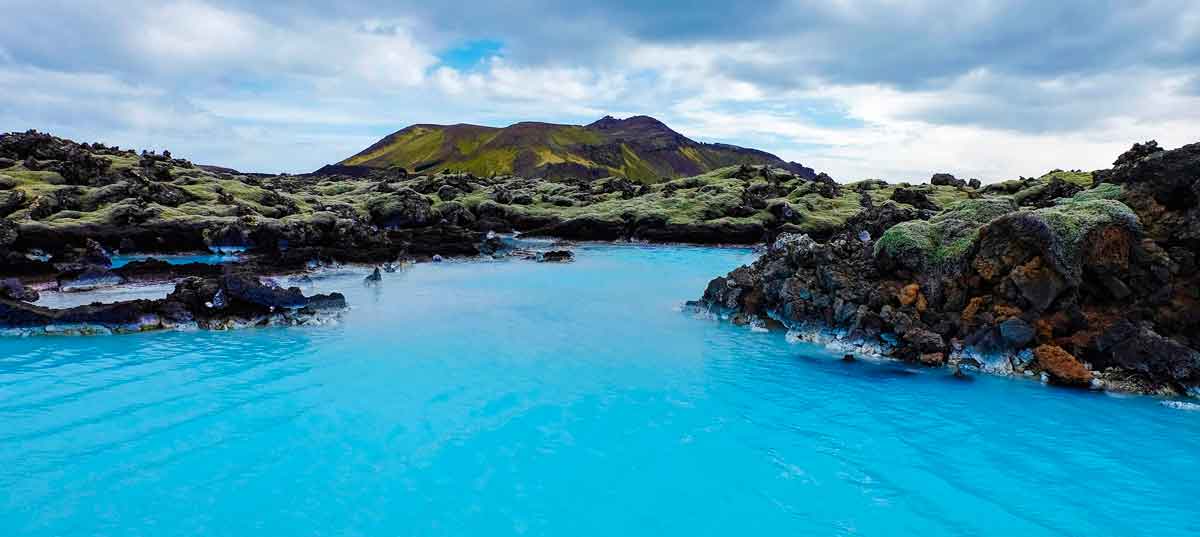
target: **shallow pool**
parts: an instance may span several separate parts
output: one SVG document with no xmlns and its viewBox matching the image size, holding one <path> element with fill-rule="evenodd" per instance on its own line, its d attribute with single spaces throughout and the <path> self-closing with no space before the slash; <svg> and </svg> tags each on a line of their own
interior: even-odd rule
<svg viewBox="0 0 1200 537">
<path fill-rule="evenodd" d="M 170 264 L 175 265 L 194 263 L 209 264 L 213 265 L 240 261 L 242 257 L 234 252 L 215 252 L 211 253 L 183 254 L 131 254 L 125 255 L 119 254 L 111 256 L 111 268 L 116 269 L 124 266 L 132 262 L 153 259 L 164 261 Z"/>
<path fill-rule="evenodd" d="M 957 382 L 941 370 L 914 370 L 895 364 L 843 363 L 819 349 L 788 343 L 780 333 L 762 333 L 682 313 L 679 304 L 702 293 L 706 281 L 752 258 L 747 250 L 670 247 L 591 246 L 578 249 L 576 263 L 561 265 L 520 261 L 423 264 L 384 277 L 382 286 L 364 287 L 362 269 L 326 273 L 305 290 L 343 289 L 354 308 L 337 327 L 70 338 L 0 339 L 0 525 L 6 535 L 992 535 L 1200 535 L 1200 413 L 1166 407 L 1153 398 L 1109 396 L 996 377 Z"/>
</svg>

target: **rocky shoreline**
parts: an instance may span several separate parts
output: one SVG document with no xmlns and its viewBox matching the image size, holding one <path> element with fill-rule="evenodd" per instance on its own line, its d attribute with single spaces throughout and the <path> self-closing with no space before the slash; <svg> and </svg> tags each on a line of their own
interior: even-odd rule
<svg viewBox="0 0 1200 537">
<path fill-rule="evenodd" d="M 223 329 L 251 326 L 323 324 L 335 320 L 347 306 L 345 298 L 340 292 L 305 296 L 298 287 L 282 288 L 246 274 L 229 274 L 212 278 L 189 277 L 179 281 L 167 297 L 156 300 L 136 300 L 93 304 L 61 309 L 52 309 L 9 298 L 0 298 L 1 332 L 7 335 L 36 335 L 40 334 L 81 335 L 123 333 L 182 328 Z"/>
<path fill-rule="evenodd" d="M 446 171 L 415 174 L 401 168 L 371 169 L 337 166 L 305 175 L 244 174 L 227 168 L 198 166 L 167 153 L 138 152 L 96 144 L 84 144 L 33 131 L 0 135 L 0 275 L 37 279 L 52 277 L 97 251 L 167 254 L 205 250 L 213 246 L 245 247 L 256 263 L 275 271 L 301 270 L 310 260 L 362 263 L 477 255 L 487 231 L 578 240 L 632 240 L 667 243 L 758 244 L 783 231 L 798 231 L 821 237 L 831 236 L 867 203 L 895 200 L 916 214 L 946 202 L 981 195 L 969 185 L 892 185 L 871 181 L 841 186 L 825 174 L 798 174 L 788 169 L 759 166 L 730 166 L 700 176 L 643 183 L 619 177 L 552 180 L 500 175 L 487 177 Z"/>
<path fill-rule="evenodd" d="M 822 242 L 804 234 L 781 234 L 758 261 L 711 281 L 696 306 L 739 322 L 784 326 L 804 338 L 856 352 L 874 353 L 933 367 L 971 368 L 1001 374 L 1039 377 L 1053 384 L 1175 396 L 1200 396 L 1200 280 L 1195 269 L 1200 247 L 1200 143 L 1167 152 L 1150 143 L 1140 144 L 1118 158 L 1113 169 L 1096 172 L 1090 189 L 1067 188 L 1028 206 L 1008 197 L 981 198 L 957 203 L 930 218 L 893 222 L 887 211 L 869 211 L 837 236 Z"/>
<path fill-rule="evenodd" d="M 258 275 L 294 274 L 326 264 L 351 263 L 391 267 L 403 262 L 509 255 L 539 261 L 570 261 L 570 250 L 526 251 L 506 245 L 497 232 L 570 240 L 769 245 L 760 260 L 713 280 L 694 306 L 745 323 L 791 329 L 793 337 L 929 366 L 1036 377 L 1058 385 L 1200 397 L 1200 277 L 1195 273 L 1200 244 L 1200 143 L 1165 152 L 1154 143 L 1137 144 L 1105 171 L 1061 171 L 989 185 L 936 173 L 927 184 L 890 184 L 872 179 L 841 185 L 825 174 L 799 174 L 767 166 L 732 166 L 695 177 L 640 183 L 621 178 L 544 179 L 445 172 L 414 174 L 400 168 L 364 170 L 340 165 L 305 175 L 246 174 L 157 154 L 75 142 L 32 131 L 0 135 L 0 323 L 11 333 L 103 333 L 187 326 L 205 328 L 322 322 L 346 307 L 340 294 L 305 297 L 297 288 L 281 289 Z M 51 310 L 36 306 L 38 288 L 86 289 L 90 286 L 149 281 L 177 283 L 167 298 Z M 218 265 L 140 260 L 112 268 L 112 252 L 177 254 L 235 245 L 247 253 L 237 263 Z"/>
</svg>

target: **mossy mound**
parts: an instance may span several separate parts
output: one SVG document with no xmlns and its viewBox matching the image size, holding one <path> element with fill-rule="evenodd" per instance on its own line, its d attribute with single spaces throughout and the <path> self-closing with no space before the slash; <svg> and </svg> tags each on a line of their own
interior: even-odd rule
<svg viewBox="0 0 1200 537">
<path fill-rule="evenodd" d="M 887 230 L 874 245 L 875 257 L 888 266 L 893 264 L 915 271 L 952 268 L 960 266 L 970 252 L 982 227 L 996 218 L 1017 210 L 1016 204 L 1008 198 L 982 198 L 957 202 L 927 221 L 917 220 L 900 223 Z"/>
<path fill-rule="evenodd" d="M 1140 224 L 1137 214 L 1123 203 L 1110 199 L 1097 199 L 1101 195 L 1112 195 L 1107 190 L 1098 193 L 1093 192 L 1062 200 L 1053 206 L 1034 210 L 1021 210 L 998 218 L 981 231 L 985 243 L 980 248 L 980 262 L 992 267 L 984 272 L 995 272 L 997 267 L 1007 268 L 1007 262 L 1015 248 L 1026 248 L 1039 255 L 1071 283 L 1080 281 L 1088 252 L 1107 250 L 1120 253 L 1120 257 L 1127 258 L 1131 240 L 1140 233 Z"/>
</svg>

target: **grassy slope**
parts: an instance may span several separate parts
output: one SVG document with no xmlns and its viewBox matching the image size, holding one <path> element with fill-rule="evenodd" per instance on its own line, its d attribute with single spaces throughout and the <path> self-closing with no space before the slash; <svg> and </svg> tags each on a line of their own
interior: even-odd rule
<svg viewBox="0 0 1200 537">
<path fill-rule="evenodd" d="M 523 173 L 537 176 L 537 170 L 549 165 L 570 163 L 601 171 L 602 175 L 620 176 L 648 183 L 684 176 L 671 163 L 689 163 L 702 173 L 733 164 L 764 164 L 768 158 L 761 155 L 738 152 L 732 149 L 695 144 L 665 149 L 643 150 L 597 130 L 582 126 L 541 123 L 520 123 L 502 129 L 471 125 L 417 125 L 401 130 L 360 153 L 344 160 L 342 164 L 384 168 L 398 166 L 413 171 L 431 171 L 447 169 L 485 176 Z M 611 145 L 619 155 L 616 162 L 597 162 L 589 156 L 589 149 Z M 517 169 L 517 158 L 523 153 L 533 156 L 533 168 Z"/>
</svg>

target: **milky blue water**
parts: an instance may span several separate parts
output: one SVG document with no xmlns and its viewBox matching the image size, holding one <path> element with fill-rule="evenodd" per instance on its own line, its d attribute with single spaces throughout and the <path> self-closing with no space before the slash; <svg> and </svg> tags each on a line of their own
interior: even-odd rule
<svg viewBox="0 0 1200 537">
<path fill-rule="evenodd" d="M 111 256 L 111 268 L 119 268 L 135 261 L 141 261 L 153 258 L 174 265 L 193 263 L 212 264 L 219 264 L 238 261 L 242 258 L 234 253 L 213 252 L 215 253 L 181 254 L 141 254 L 115 255 Z"/>
<path fill-rule="evenodd" d="M 750 259 L 746 250 L 588 246 L 573 264 L 538 264 L 525 261 L 425 264 L 391 275 L 377 288 L 363 287 L 361 269 L 321 279 L 317 288 L 343 288 L 354 307 L 340 326 L 99 337 L 0 339 L 0 535 L 605 535 L 821 535 L 1172 536 L 1200 534 L 1200 414 L 1165 407 L 1153 398 L 1121 398 L 996 377 L 957 382 L 939 370 L 910 371 L 898 365 L 841 362 L 819 349 L 787 343 L 782 334 L 756 332 L 679 312 L 679 302 L 700 295 L 708 279 Z"/>
</svg>

